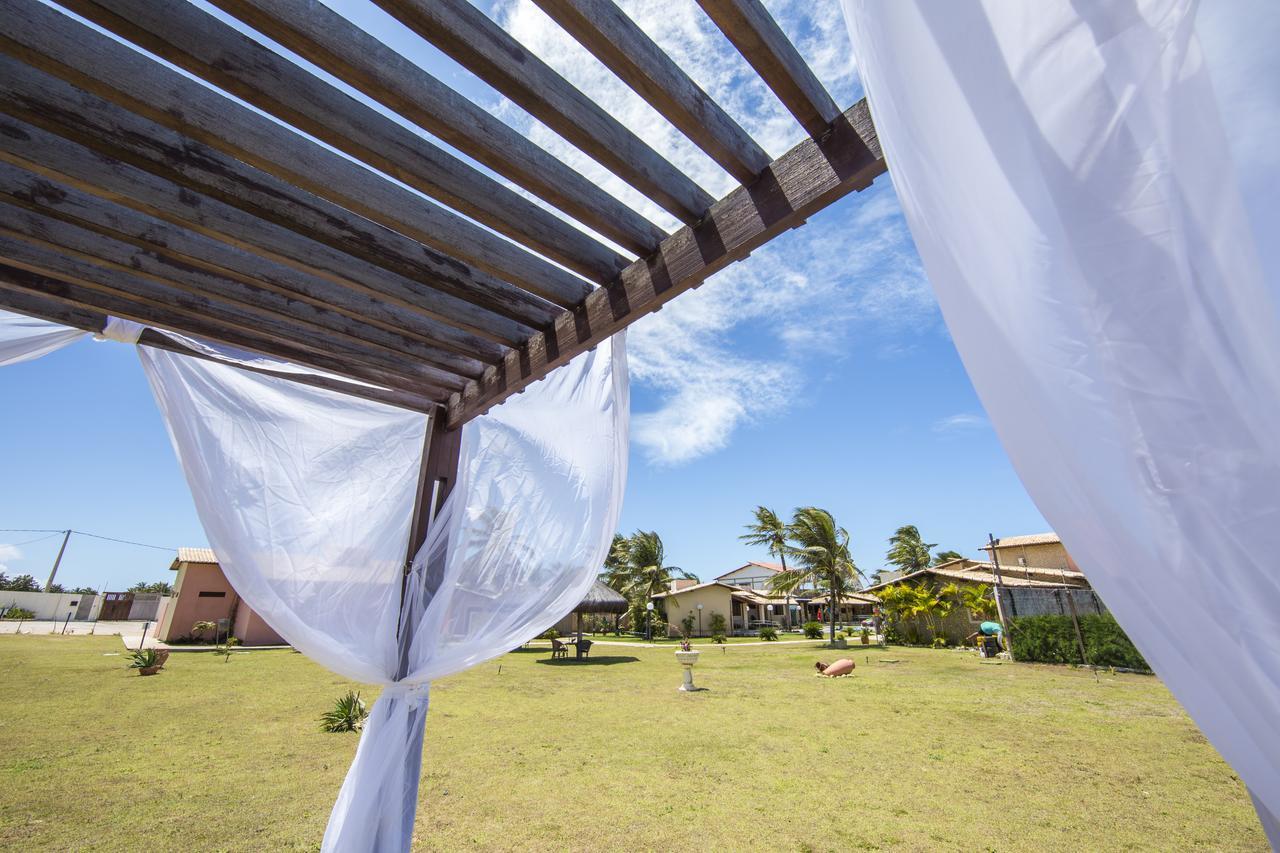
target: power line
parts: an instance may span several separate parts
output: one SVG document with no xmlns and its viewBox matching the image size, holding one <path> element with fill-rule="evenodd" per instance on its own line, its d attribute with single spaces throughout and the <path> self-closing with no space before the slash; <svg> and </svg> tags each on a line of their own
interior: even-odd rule
<svg viewBox="0 0 1280 853">
<path fill-rule="evenodd" d="M 162 546 L 115 538 L 73 529 L 71 533 L 112 542 L 172 552 L 178 550 L 174 547 Z M 66 529 L 57 530 L 39 529 L 0 529 L 0 533 L 37 533 L 56 534 L 67 533 Z M 31 541 L 39 541 L 44 538 L 51 538 L 46 536 Z"/>
<path fill-rule="evenodd" d="M 49 539 L 65 531 L 52 531 L 46 535 L 23 541 L 9 544 L 14 547 L 18 547 Z"/>
</svg>

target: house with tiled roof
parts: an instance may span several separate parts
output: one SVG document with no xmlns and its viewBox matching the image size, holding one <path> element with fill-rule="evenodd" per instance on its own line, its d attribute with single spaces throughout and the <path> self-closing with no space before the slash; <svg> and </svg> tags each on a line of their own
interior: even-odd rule
<svg viewBox="0 0 1280 853">
<path fill-rule="evenodd" d="M 176 641 L 191 637 L 194 633 L 193 626 L 198 622 L 212 622 L 221 626 L 221 633 L 229 632 L 245 646 L 287 645 L 286 641 L 243 601 L 224 574 L 212 549 L 184 547 L 179 549 L 169 568 L 178 573 L 174 585 L 174 593 L 160 619 L 156 637 L 163 642 Z M 205 638 L 213 640 L 211 633 Z"/>
</svg>

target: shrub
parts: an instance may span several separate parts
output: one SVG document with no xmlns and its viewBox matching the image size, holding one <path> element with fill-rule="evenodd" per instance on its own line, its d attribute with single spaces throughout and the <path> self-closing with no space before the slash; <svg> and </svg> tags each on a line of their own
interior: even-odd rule
<svg viewBox="0 0 1280 853">
<path fill-rule="evenodd" d="M 35 619 L 35 613 L 28 609 L 14 605 L 5 610 L 3 617 L 4 619 L 21 620 Z"/>
<path fill-rule="evenodd" d="M 552 639 L 558 639 L 560 635 L 558 631 L 554 628 L 551 628 L 544 632 L 543 634 L 539 635 L 539 639 L 551 640 Z"/>
<path fill-rule="evenodd" d="M 361 731 L 368 715 L 368 711 L 358 691 L 349 691 L 336 700 L 332 709 L 324 713 L 321 717 L 321 730 L 328 733 L 355 732 Z"/>
<path fill-rule="evenodd" d="M 718 644 L 723 644 L 727 642 L 726 636 L 723 632 L 713 633 L 711 638 L 712 642 Z"/>
<path fill-rule="evenodd" d="M 821 639 L 823 631 L 823 624 L 817 621 L 809 621 L 804 624 L 802 628 L 806 638 L 813 639 Z"/>
<path fill-rule="evenodd" d="M 946 637 L 938 636 L 933 639 L 932 644 L 933 648 L 937 649 L 940 648 L 945 648 L 949 645 Z"/>
<path fill-rule="evenodd" d="M 687 639 L 693 635 L 695 624 L 695 618 L 691 613 L 680 620 L 681 634 L 682 638 Z"/>
<path fill-rule="evenodd" d="M 1011 618 L 1008 638 L 1015 658 L 1021 661 L 1072 664 L 1081 663 L 1079 644 L 1070 616 L 1044 615 Z M 1092 614 L 1079 617 L 1080 626 L 1089 663 L 1100 666 L 1110 666 L 1150 671 L 1150 668 L 1110 613 L 1097 615 Z"/>
<path fill-rule="evenodd" d="M 714 612 L 710 614 L 709 623 L 709 629 L 713 635 L 717 634 L 723 636 L 727 634 L 727 624 L 724 615 Z"/>
<path fill-rule="evenodd" d="M 759 635 L 762 640 L 769 641 L 776 641 L 778 638 L 778 633 L 776 629 L 772 627 L 766 626 L 760 628 Z"/>
</svg>

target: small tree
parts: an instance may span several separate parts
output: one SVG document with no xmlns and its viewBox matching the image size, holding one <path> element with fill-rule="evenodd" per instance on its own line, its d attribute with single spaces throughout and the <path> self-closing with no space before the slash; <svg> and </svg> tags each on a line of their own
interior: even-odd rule
<svg viewBox="0 0 1280 853">
<path fill-rule="evenodd" d="M 202 635 L 208 632 L 214 632 L 214 641 L 217 642 L 217 634 L 218 628 L 217 623 L 210 621 L 205 621 L 201 620 L 194 623 L 192 627 L 192 632 L 193 636 Z"/>
</svg>

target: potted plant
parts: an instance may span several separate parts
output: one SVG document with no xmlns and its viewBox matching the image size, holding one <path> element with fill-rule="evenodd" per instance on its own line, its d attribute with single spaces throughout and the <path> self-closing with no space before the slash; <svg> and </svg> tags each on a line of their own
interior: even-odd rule
<svg viewBox="0 0 1280 853">
<path fill-rule="evenodd" d="M 867 627 L 863 626 L 860 633 L 861 640 L 861 644 L 865 646 L 870 644 L 870 631 Z"/>
<path fill-rule="evenodd" d="M 168 656 L 168 651 L 160 652 L 154 649 L 148 648 L 134 651 L 130 657 L 128 668 L 138 669 L 140 676 L 148 676 L 156 674 L 163 666 Z"/>
<path fill-rule="evenodd" d="M 676 659 L 683 666 L 683 680 L 681 685 L 678 689 L 685 692 L 691 692 L 696 689 L 693 684 L 692 668 L 697 662 L 701 652 L 692 649 L 689 640 L 681 640 L 680 649 L 675 652 Z"/>
</svg>

